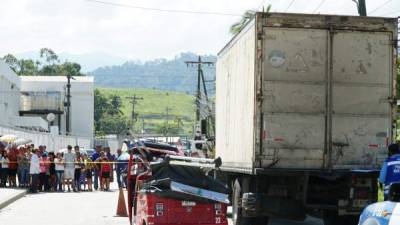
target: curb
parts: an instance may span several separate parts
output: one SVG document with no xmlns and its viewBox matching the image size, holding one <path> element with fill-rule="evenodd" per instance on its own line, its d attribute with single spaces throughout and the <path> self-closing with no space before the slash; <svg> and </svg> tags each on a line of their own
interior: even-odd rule
<svg viewBox="0 0 400 225">
<path fill-rule="evenodd" d="M 25 191 L 24 191 L 16 195 L 5 201 L 1 203 L 0 204 L 0 210 L 6 207 L 12 203 L 23 197 L 27 194 L 27 190 Z"/>
</svg>

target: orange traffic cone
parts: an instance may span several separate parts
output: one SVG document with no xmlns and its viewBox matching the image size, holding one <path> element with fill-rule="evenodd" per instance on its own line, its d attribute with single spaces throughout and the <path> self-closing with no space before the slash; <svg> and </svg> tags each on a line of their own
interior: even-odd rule
<svg viewBox="0 0 400 225">
<path fill-rule="evenodd" d="M 116 216 L 121 217 L 128 217 L 127 210 L 125 203 L 125 200 L 123 190 L 121 187 L 119 190 L 119 195 L 117 207 Z"/>
</svg>

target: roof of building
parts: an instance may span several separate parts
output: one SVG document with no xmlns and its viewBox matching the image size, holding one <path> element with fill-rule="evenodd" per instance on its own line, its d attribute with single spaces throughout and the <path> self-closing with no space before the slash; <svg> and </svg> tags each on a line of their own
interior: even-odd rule
<svg viewBox="0 0 400 225">
<path fill-rule="evenodd" d="M 30 81 L 41 82 L 67 82 L 67 80 L 66 76 L 21 76 L 21 80 L 23 81 L 27 81 L 32 82 Z M 92 76 L 74 76 L 72 80 L 71 78 L 71 82 L 86 82 L 93 83 L 94 81 L 94 77 Z"/>
<path fill-rule="evenodd" d="M 0 60 L 0 76 L 2 76 L 6 79 L 12 83 L 14 83 L 19 90 L 21 85 L 20 78 L 14 71 L 10 69 L 9 65 L 2 60 Z"/>
</svg>

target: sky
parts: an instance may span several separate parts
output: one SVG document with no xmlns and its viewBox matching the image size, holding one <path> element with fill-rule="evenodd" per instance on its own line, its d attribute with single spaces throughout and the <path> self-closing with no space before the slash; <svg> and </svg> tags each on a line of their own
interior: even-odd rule
<svg viewBox="0 0 400 225">
<path fill-rule="evenodd" d="M 153 11 L 108 5 L 86 0 L 0 0 L 0 56 L 10 52 L 14 54 L 25 52 L 36 51 L 43 47 L 50 47 L 58 53 L 81 54 L 93 54 L 100 53 L 132 60 L 145 60 L 164 57 L 171 58 L 180 53 L 189 51 L 204 54 L 216 54 L 232 36 L 229 32 L 230 25 L 240 19 L 240 15 L 247 9 L 256 9 L 263 5 L 272 4 L 272 11 L 285 12 L 317 13 L 357 15 L 355 3 L 350 0 L 103 0 L 113 3 L 135 6 L 171 10 L 182 10 L 225 13 L 234 15 L 215 15 L 172 13 L 157 11 Z M 394 17 L 400 15 L 400 0 L 367 0 L 367 10 L 374 16 L 389 16 Z"/>
</svg>

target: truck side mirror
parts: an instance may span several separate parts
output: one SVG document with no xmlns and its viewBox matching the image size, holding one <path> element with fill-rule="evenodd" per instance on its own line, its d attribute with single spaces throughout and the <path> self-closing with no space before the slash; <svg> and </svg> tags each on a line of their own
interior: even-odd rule
<svg viewBox="0 0 400 225">
<path fill-rule="evenodd" d="M 388 197 L 389 201 L 396 202 L 400 202 L 400 183 L 394 183 L 390 185 L 389 191 L 389 195 Z"/>
</svg>

